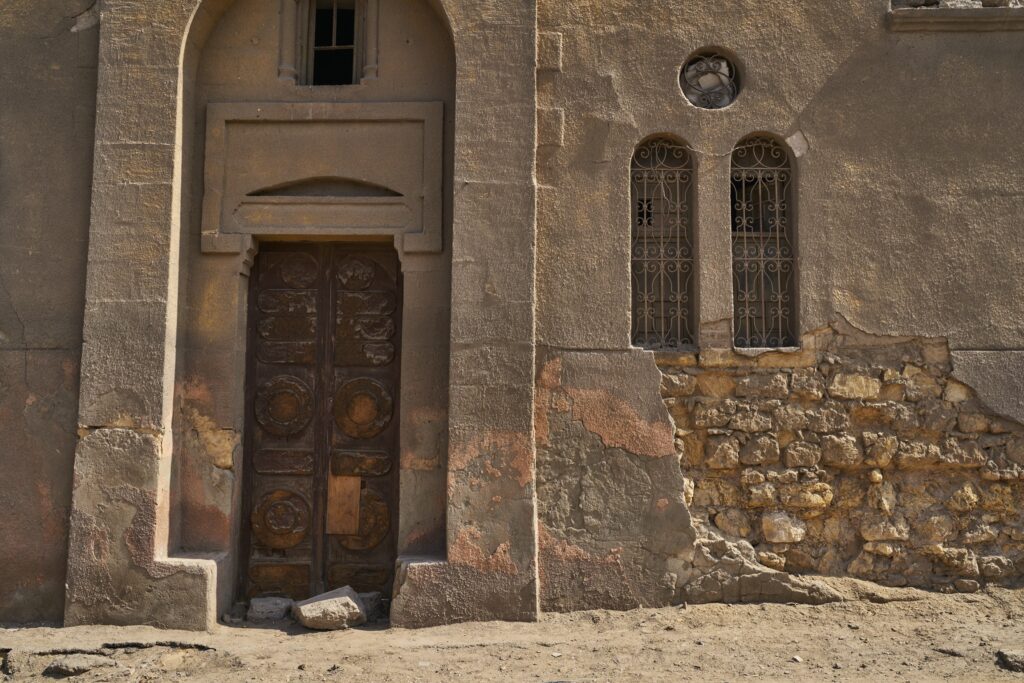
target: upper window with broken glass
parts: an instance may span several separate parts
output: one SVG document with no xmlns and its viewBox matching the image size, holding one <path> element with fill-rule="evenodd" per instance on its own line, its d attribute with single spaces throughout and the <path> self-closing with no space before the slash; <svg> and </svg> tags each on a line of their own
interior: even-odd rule
<svg viewBox="0 0 1024 683">
<path fill-rule="evenodd" d="M 309 63 L 307 68 L 308 82 L 312 85 L 350 85 L 358 82 L 359 68 L 361 14 L 358 0 L 316 0 L 314 10 L 310 15 Z"/>
</svg>

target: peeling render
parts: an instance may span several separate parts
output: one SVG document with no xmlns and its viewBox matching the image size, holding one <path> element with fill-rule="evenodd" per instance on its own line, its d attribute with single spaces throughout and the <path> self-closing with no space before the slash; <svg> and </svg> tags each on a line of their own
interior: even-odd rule
<svg viewBox="0 0 1024 683">
<path fill-rule="evenodd" d="M 988 583 L 1018 585 L 1024 570 L 1024 427 L 989 410 L 970 386 L 956 378 L 944 339 L 872 336 L 842 321 L 804 335 L 800 351 L 741 354 L 729 351 L 659 355 L 643 352 L 547 352 L 538 368 L 537 401 L 539 557 L 543 609 L 623 608 L 690 602 L 785 601 L 819 603 L 848 599 L 816 576 L 856 577 L 884 585 L 971 592 Z M 614 444 L 658 444 L 665 428 L 675 433 L 673 453 L 660 456 L 649 446 L 634 452 Z M 615 418 L 588 420 L 608 408 Z"/>
<path fill-rule="evenodd" d="M 599 353 L 549 351 L 540 358 L 536 397 L 538 448 L 537 479 L 541 608 L 560 611 L 601 607 L 619 609 L 672 602 L 677 591 L 673 560 L 691 553 L 695 532 L 683 499 L 684 482 L 674 450 L 663 448 L 664 434 L 671 434 L 671 421 L 656 392 L 660 376 L 651 355 L 643 352 Z M 617 444 L 640 444 L 633 453 Z M 597 415 L 609 416 L 614 412 L 614 419 L 592 420 Z"/>
</svg>

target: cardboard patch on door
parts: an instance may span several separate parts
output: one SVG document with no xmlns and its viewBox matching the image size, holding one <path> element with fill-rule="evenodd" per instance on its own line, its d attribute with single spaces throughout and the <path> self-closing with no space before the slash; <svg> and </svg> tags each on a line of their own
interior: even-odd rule
<svg viewBox="0 0 1024 683">
<path fill-rule="evenodd" d="M 361 477 L 342 476 L 330 476 L 328 487 L 327 533 L 334 535 L 354 535 L 359 533 L 359 523 L 360 497 L 362 481 Z"/>
</svg>

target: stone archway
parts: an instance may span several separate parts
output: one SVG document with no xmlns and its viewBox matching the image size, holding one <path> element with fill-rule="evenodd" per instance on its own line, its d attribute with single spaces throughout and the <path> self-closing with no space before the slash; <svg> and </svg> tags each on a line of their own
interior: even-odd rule
<svg viewBox="0 0 1024 683">
<path fill-rule="evenodd" d="M 171 628 L 204 629 L 216 622 L 217 563 L 208 557 L 177 555 L 171 548 L 172 415 L 176 364 L 180 355 L 178 321 L 181 246 L 183 105 L 194 52 L 230 4 L 227 0 L 188 3 L 106 0 L 102 3 L 97 124 L 79 419 L 81 436 L 76 455 L 65 621 L 69 625 L 89 623 L 150 624 Z M 454 38 L 458 81 L 454 170 L 451 361 L 449 391 L 446 556 L 400 559 L 393 619 L 408 626 L 471 619 L 532 619 L 537 613 L 537 583 L 533 430 L 535 178 L 535 4 L 531 1 L 489 3 L 487 10 L 464 0 L 438 1 Z M 482 373 L 474 371 L 486 356 L 505 359 Z M 499 476 L 479 476 L 485 468 Z"/>
</svg>

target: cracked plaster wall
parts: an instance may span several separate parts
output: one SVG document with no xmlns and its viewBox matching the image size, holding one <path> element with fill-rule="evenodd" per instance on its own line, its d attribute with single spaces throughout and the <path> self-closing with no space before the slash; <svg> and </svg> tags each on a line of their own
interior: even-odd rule
<svg viewBox="0 0 1024 683">
<path fill-rule="evenodd" d="M 88 19 L 92 4 L 86 0 L 9 0 L 0 12 L 0 175 L 0 472 L 0 506 L 5 511 L 0 526 L 0 622 L 59 622 L 62 617 L 73 455 L 76 441 L 77 406 L 94 122 L 98 31 Z"/>
<path fill-rule="evenodd" d="M 700 518 L 705 508 L 687 510 L 671 525 L 650 525 L 645 510 L 673 491 L 677 477 L 663 477 L 664 489 L 653 486 L 640 448 L 606 444 L 601 432 L 637 429 L 636 415 L 655 415 L 661 401 L 638 352 L 630 352 L 629 165 L 636 144 L 655 133 L 673 135 L 691 146 L 696 167 L 695 212 L 698 329 L 701 364 L 734 368 L 737 380 L 750 372 L 748 362 L 730 352 L 732 296 L 728 159 L 735 142 L 755 131 L 795 140 L 800 331 L 808 332 L 842 319 L 874 334 L 948 340 L 953 372 L 978 393 L 972 400 L 1005 417 L 1021 420 L 1023 280 L 1016 276 L 1024 251 L 1019 224 L 1021 192 L 1015 176 L 1024 159 L 1024 91 L 1015 75 L 1024 51 L 1016 33 L 891 33 L 884 23 L 889 0 L 854 3 L 775 2 L 768 8 L 739 0 L 640 4 L 619 0 L 540 1 L 538 5 L 538 500 L 541 540 L 542 597 L 546 608 L 616 607 L 690 599 L 789 599 L 819 602 L 839 598 L 826 587 L 764 566 L 750 543 L 724 538 Z M 714 45 L 735 56 L 743 83 L 738 100 L 725 111 L 699 110 L 683 99 L 677 82 L 680 66 L 692 51 Z M 629 407 L 598 430 L 574 413 L 568 398 L 548 403 L 552 360 L 565 356 L 594 370 L 603 403 Z M 613 548 L 638 560 L 624 573 L 607 572 Z M 878 349 L 875 359 L 865 350 L 864 362 L 881 368 L 887 353 Z M 801 365 L 799 356 L 772 360 L 783 368 Z M 610 503 L 595 515 L 593 499 L 604 492 Z M 654 543 L 672 545 L 670 554 L 646 551 Z M 955 477 L 932 472 L 939 482 L 947 488 Z M 607 367 L 630 367 L 627 378 Z"/>
</svg>

